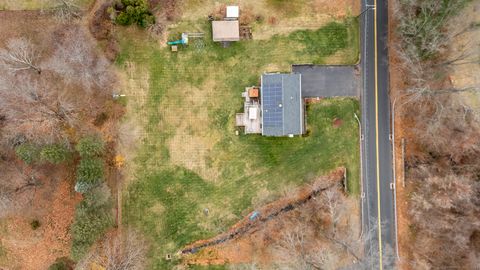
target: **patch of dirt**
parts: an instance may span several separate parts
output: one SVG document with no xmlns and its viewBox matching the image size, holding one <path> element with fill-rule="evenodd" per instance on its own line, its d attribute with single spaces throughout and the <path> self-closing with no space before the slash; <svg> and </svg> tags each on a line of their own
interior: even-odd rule
<svg viewBox="0 0 480 270">
<path fill-rule="evenodd" d="M 341 127 L 343 123 L 343 120 L 339 118 L 335 118 L 333 121 L 332 125 L 336 128 Z"/>
<path fill-rule="evenodd" d="M 80 200 L 81 196 L 74 192 L 70 183 L 63 178 L 51 193 L 46 194 L 39 189 L 34 198 L 32 208 L 37 209 L 41 209 L 47 213 L 43 214 L 34 214 L 29 218 L 22 216 L 14 216 L 9 218 L 4 221 L 5 232 L 0 235 L 1 241 L 7 252 L 9 267 L 16 269 L 30 270 L 47 269 L 49 265 L 53 263 L 56 258 L 70 255 L 71 238 L 69 231 L 73 218 L 75 206 Z M 40 227 L 34 231 L 29 223 L 34 219 L 40 220 Z"/>
</svg>

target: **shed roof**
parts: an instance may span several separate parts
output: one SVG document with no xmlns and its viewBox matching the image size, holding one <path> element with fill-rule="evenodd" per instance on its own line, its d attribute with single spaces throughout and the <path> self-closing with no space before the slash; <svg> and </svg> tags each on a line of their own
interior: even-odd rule
<svg viewBox="0 0 480 270">
<path fill-rule="evenodd" d="M 261 95 L 262 117 L 262 135 L 269 136 L 276 136 L 299 135 L 304 133 L 304 115 L 303 100 L 301 96 L 301 74 L 263 74 L 261 82 Z"/>
<path fill-rule="evenodd" d="M 236 41 L 240 40 L 239 25 L 239 21 L 237 20 L 231 20 L 229 21 L 212 21 L 212 25 L 213 41 Z"/>
<path fill-rule="evenodd" d="M 229 18 L 238 18 L 239 16 L 239 6 L 227 6 L 226 9 L 226 17 Z"/>
</svg>

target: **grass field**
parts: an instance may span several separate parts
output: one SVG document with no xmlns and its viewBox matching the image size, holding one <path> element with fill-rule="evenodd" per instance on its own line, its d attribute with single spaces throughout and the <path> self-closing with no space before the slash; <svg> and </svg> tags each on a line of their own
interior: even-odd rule
<svg viewBox="0 0 480 270">
<path fill-rule="evenodd" d="M 58 1 L 50 0 L 0 0 L 0 11 L 3 10 L 33 10 L 48 9 L 58 5 Z M 95 0 L 77 0 L 75 3 L 81 7 L 85 8 L 89 6 Z"/>
<path fill-rule="evenodd" d="M 307 113 L 309 136 L 293 138 L 269 138 L 256 135 L 235 135 L 234 117 L 242 108 L 241 93 L 246 86 L 258 85 L 261 73 L 265 71 L 289 71 L 292 63 L 325 63 L 325 58 L 341 51 L 346 51 L 345 64 L 356 63 L 358 55 L 357 21 L 333 22 L 318 30 L 297 31 L 285 36 L 275 36 L 269 40 L 237 42 L 226 48 L 210 42 L 209 26 L 202 22 L 181 22 L 170 36 L 178 38 L 182 31 L 206 31 L 205 45 L 201 48 L 181 48 L 179 53 L 172 53 L 131 29 L 121 32 L 122 51 L 117 64 L 128 73 L 126 96 L 127 115 L 124 123 L 136 131 L 135 124 L 141 128 L 132 174 L 135 179 L 131 180 L 124 201 L 124 222 L 138 226 L 151 240 L 153 264 L 149 269 L 168 269 L 168 263 L 163 259 L 167 253 L 174 253 L 185 244 L 222 232 L 255 207 L 279 197 L 295 187 L 304 184 L 338 166 L 346 166 L 348 170 L 349 189 L 352 194 L 358 194 L 359 165 L 358 140 L 358 126 L 352 114 L 360 109 L 356 99 L 327 99 L 308 106 Z M 335 128 L 332 124 L 335 118 L 342 119 L 342 125 Z M 203 213 L 205 208 L 209 209 L 208 217 Z"/>
</svg>

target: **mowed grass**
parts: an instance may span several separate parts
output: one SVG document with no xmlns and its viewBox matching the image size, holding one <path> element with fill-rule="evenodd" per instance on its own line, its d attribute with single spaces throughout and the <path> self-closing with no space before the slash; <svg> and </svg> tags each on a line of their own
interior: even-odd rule
<svg viewBox="0 0 480 270">
<path fill-rule="evenodd" d="M 349 190 L 354 195 L 358 194 L 359 165 L 358 126 L 353 116 L 354 112 L 359 113 L 358 100 L 349 98 L 325 99 L 318 103 L 309 105 L 307 110 L 308 136 L 292 138 L 270 138 L 257 135 L 235 135 L 235 114 L 242 109 L 241 93 L 246 86 L 258 85 L 260 75 L 266 71 L 289 71 L 292 63 L 323 63 L 324 58 L 342 50 L 358 50 L 358 44 L 352 44 L 353 28 L 359 26 L 354 20 L 348 23 L 334 22 L 314 31 L 298 31 L 286 36 L 275 36 L 270 40 L 236 42 L 226 49 L 210 41 L 209 26 L 203 22 L 185 22 L 178 25 L 171 37 L 178 38 L 182 31 L 206 31 L 205 44 L 200 49 L 192 44 L 187 48 L 180 48 L 179 53 L 173 53 L 131 30 L 123 32 L 121 40 L 122 52 L 118 60 L 119 67 L 132 71 L 129 80 L 148 80 L 148 91 L 144 92 L 129 89 L 127 93 L 127 119 L 134 119 L 144 130 L 139 142 L 140 146 L 135 159 L 135 178 L 127 188 L 124 209 L 124 222 L 139 227 L 152 242 L 151 254 L 152 264 L 148 269 L 168 269 L 175 263 L 164 260 L 166 254 L 173 254 L 183 246 L 196 240 L 213 236 L 225 230 L 257 206 L 280 197 L 291 189 L 309 182 L 315 178 L 339 166 L 344 166 L 348 168 Z M 336 128 L 333 124 L 335 119 L 341 119 L 342 124 Z M 345 64 L 357 62 L 355 56 Z M 208 216 L 204 212 L 205 208 L 209 210 Z"/>
</svg>

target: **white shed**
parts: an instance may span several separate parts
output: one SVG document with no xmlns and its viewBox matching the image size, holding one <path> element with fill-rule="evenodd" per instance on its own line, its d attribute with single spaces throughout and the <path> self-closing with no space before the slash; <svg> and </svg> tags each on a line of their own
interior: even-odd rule
<svg viewBox="0 0 480 270">
<path fill-rule="evenodd" d="M 226 9 L 226 18 L 238 18 L 239 16 L 239 6 L 227 6 Z"/>
</svg>

